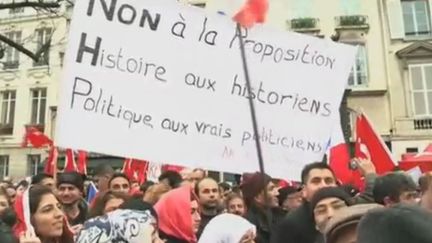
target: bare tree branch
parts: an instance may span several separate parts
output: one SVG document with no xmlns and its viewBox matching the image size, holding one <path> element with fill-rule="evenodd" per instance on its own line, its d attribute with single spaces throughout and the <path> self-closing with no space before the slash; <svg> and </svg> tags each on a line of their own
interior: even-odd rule
<svg viewBox="0 0 432 243">
<path fill-rule="evenodd" d="M 18 8 L 29 7 L 48 8 L 59 8 L 60 6 L 59 2 L 50 2 L 36 1 L 38 2 L 28 1 L 28 0 L 24 2 L 18 2 L 4 3 L 0 4 L 0 10 L 5 9 L 13 9 Z"/>
<path fill-rule="evenodd" d="M 36 62 L 38 62 L 42 54 L 46 51 L 47 51 L 51 44 L 51 39 L 50 39 L 43 45 L 41 47 L 36 53 L 34 53 L 26 48 L 22 45 L 13 41 L 0 33 L 0 42 L 3 42 L 8 45 L 22 53 L 26 55 Z"/>
</svg>

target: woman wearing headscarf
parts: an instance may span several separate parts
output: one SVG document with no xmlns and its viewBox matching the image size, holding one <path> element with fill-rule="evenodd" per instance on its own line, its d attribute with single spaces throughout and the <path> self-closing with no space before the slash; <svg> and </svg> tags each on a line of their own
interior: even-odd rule
<svg viewBox="0 0 432 243">
<path fill-rule="evenodd" d="M 198 243 L 253 243 L 256 236 L 256 230 L 255 226 L 248 221 L 242 217 L 237 215 L 231 214 L 221 214 L 212 219 L 205 228 Z"/>
<path fill-rule="evenodd" d="M 15 235 L 19 238 L 22 243 L 26 242 L 58 243 L 73 243 L 73 235 L 69 228 L 66 218 L 61 208 L 61 204 L 52 191 L 47 187 L 35 185 L 26 190 L 20 197 L 19 195 L 15 203 L 15 208 L 17 215 L 17 223 L 14 228 Z"/>
<path fill-rule="evenodd" d="M 198 230 L 201 219 L 198 210 L 198 203 L 190 185 L 186 185 L 173 190 L 172 190 L 166 194 L 156 203 L 155 208 L 159 221 L 159 232 L 162 239 L 167 241 L 165 243 L 196 243 L 197 241 L 196 234 Z"/>
</svg>

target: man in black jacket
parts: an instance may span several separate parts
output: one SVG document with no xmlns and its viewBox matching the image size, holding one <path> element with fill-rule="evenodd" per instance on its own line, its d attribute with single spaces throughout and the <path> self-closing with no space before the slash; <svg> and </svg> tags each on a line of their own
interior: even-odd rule
<svg viewBox="0 0 432 243">
<path fill-rule="evenodd" d="M 256 226 L 257 234 L 255 241 L 257 243 L 270 243 L 270 237 L 273 227 L 273 219 L 272 208 L 278 207 L 278 201 L 277 196 L 279 194 L 275 184 L 271 180 L 271 176 L 257 172 L 243 177 L 243 181 L 241 185 L 241 188 L 246 205 L 248 209 L 246 217 L 250 222 Z"/>
<path fill-rule="evenodd" d="M 323 162 L 318 162 L 306 165 L 302 171 L 301 178 L 303 186 L 302 195 L 305 201 L 302 206 L 287 215 L 287 216 L 275 229 L 272 236 L 272 243 L 314 243 L 320 234 L 316 229 L 313 217 L 310 207 L 310 202 L 315 193 L 322 188 L 329 187 L 337 187 L 337 182 L 336 177 L 330 166 Z M 372 202 L 372 192 L 376 176 L 375 172 L 375 168 L 373 164 L 370 160 L 362 159 L 358 159 L 357 162 L 361 174 L 365 176 L 366 186 L 365 193 L 353 199 L 355 203 L 363 203 Z"/>
</svg>

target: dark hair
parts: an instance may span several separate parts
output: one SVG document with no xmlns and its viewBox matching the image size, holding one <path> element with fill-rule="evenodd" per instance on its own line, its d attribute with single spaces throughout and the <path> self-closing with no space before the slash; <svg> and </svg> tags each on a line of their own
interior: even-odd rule
<svg viewBox="0 0 432 243">
<path fill-rule="evenodd" d="M 94 207 L 91 208 L 89 214 L 89 218 L 93 218 L 104 214 L 104 209 L 108 201 L 115 198 L 117 199 L 121 199 L 125 202 L 129 200 L 130 200 L 130 196 L 124 193 L 120 193 L 111 191 L 108 191 L 103 194 L 99 195 L 95 200 Z"/>
<path fill-rule="evenodd" d="M 235 199 L 241 199 L 245 205 L 245 202 L 243 198 L 240 194 L 231 192 L 232 193 L 230 193 L 226 196 L 226 200 L 225 201 L 226 207 L 228 207 L 229 202 Z"/>
<path fill-rule="evenodd" d="M 127 180 L 130 186 L 130 183 L 131 185 L 129 178 L 123 173 L 114 173 L 110 179 L 109 179 L 108 183 L 108 187 L 112 186 L 111 185 L 111 183 L 114 179 L 119 178 L 123 178 Z"/>
<path fill-rule="evenodd" d="M 375 202 L 384 205 L 384 198 L 389 196 L 391 200 L 395 202 L 399 202 L 399 198 L 402 192 L 409 191 L 416 191 L 416 185 L 411 177 L 400 172 L 392 172 L 377 178 L 374 185 L 373 194 Z"/>
<path fill-rule="evenodd" d="M 145 193 L 149 188 L 151 186 L 155 184 L 153 181 L 147 181 L 140 186 L 140 191 L 145 194 Z"/>
<path fill-rule="evenodd" d="M 425 173 L 420 177 L 418 182 L 419 184 L 420 191 L 423 193 L 427 191 L 430 186 L 430 185 L 432 181 L 432 174 L 428 173 Z"/>
<path fill-rule="evenodd" d="M 29 203 L 30 213 L 32 217 L 36 212 L 39 205 L 42 199 L 42 197 L 48 194 L 55 196 L 55 195 L 50 188 L 43 186 L 37 185 L 35 185 L 30 188 L 29 193 Z M 69 231 L 68 226 L 67 224 L 63 224 L 63 232 L 58 241 L 64 243 L 72 243 L 74 242 L 72 233 Z M 35 225 L 33 226 L 37 228 Z"/>
<path fill-rule="evenodd" d="M 31 187 L 29 191 L 29 206 L 31 215 L 32 215 L 36 212 L 40 202 L 41 202 L 43 196 L 50 194 L 55 195 L 50 188 L 43 186 L 35 185 Z"/>
<path fill-rule="evenodd" d="M 238 185 L 232 187 L 232 192 L 237 194 L 241 195 L 242 191 L 241 193 L 241 187 Z"/>
<path fill-rule="evenodd" d="M 172 171 L 165 171 L 160 175 L 158 179 L 159 181 L 160 182 L 165 179 L 169 180 L 168 181 L 169 186 L 174 189 L 175 188 L 179 187 L 181 183 L 183 180 L 181 176 L 178 172 Z"/>
<path fill-rule="evenodd" d="M 141 199 L 135 198 L 137 199 L 132 199 L 125 201 L 121 206 L 120 204 L 120 209 L 127 209 L 140 211 L 144 211 L 149 210 L 152 215 L 156 218 L 157 218 L 157 214 L 153 207 L 150 203 L 145 202 Z"/>
<path fill-rule="evenodd" d="M 429 229 L 432 224 L 432 215 L 424 209 L 417 206 L 411 205 L 398 204 L 392 207 L 373 210 L 363 216 L 357 228 L 358 235 L 356 243 L 380 243 L 384 242 L 401 243 L 413 242 L 418 243 L 428 243 L 432 242 L 432 231 Z"/>
<path fill-rule="evenodd" d="M 113 168 L 108 164 L 106 163 L 101 163 L 103 164 L 99 164 L 96 168 L 95 166 L 94 173 L 94 175 L 97 176 L 104 176 L 108 175 L 110 176 L 114 174 L 115 172 Z"/>
<path fill-rule="evenodd" d="M 219 183 L 219 187 L 223 189 L 225 191 L 227 191 L 231 189 L 231 187 L 228 183 L 224 182 L 220 182 L 222 183 Z"/>
<path fill-rule="evenodd" d="M 200 185 L 202 181 L 209 180 L 214 181 L 217 185 L 217 181 L 214 179 L 210 177 L 206 177 L 198 181 L 195 185 L 194 191 L 195 195 L 199 197 L 199 185 Z"/>
<path fill-rule="evenodd" d="M 193 172 L 198 172 L 199 171 L 203 173 L 204 177 L 208 175 L 207 174 L 205 170 L 201 168 L 196 168 L 191 171 Z"/>
<path fill-rule="evenodd" d="M 18 189 L 18 187 L 22 186 L 26 188 L 30 185 L 29 184 L 28 181 L 24 180 L 22 180 L 17 184 L 16 189 Z"/>
<path fill-rule="evenodd" d="M 41 174 L 37 174 L 33 176 L 31 180 L 31 184 L 33 185 L 41 183 L 44 179 L 49 178 L 53 179 L 53 176 L 43 173 L 39 173 Z"/>
<path fill-rule="evenodd" d="M 302 183 L 304 186 L 309 178 L 309 176 L 310 172 L 314 169 L 324 170 L 328 170 L 331 171 L 331 172 L 335 178 L 336 178 L 334 173 L 330 166 L 326 163 L 322 162 L 315 162 L 310 164 L 309 164 L 304 167 L 301 173 L 301 177 Z"/>
</svg>

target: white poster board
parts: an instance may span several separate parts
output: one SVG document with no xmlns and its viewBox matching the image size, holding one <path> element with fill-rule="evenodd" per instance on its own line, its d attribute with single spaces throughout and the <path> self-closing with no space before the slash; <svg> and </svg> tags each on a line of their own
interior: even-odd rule
<svg viewBox="0 0 432 243">
<path fill-rule="evenodd" d="M 172 164 L 238 173 L 259 170 L 253 132 L 239 47 L 239 36 L 234 23 L 226 16 L 208 14 L 201 9 L 180 4 L 175 1 L 155 0 L 77 0 L 75 6 L 70 33 L 61 88 L 56 140 L 58 146 L 153 161 L 168 161 Z M 251 95 L 255 101 L 266 172 L 275 177 L 294 179 L 299 179 L 301 168 L 307 163 L 323 159 L 334 121 L 339 121 L 337 115 L 340 102 L 356 51 L 354 47 L 303 35 L 272 30 L 258 26 L 248 31 L 245 37 L 247 55 L 253 90 Z"/>
</svg>

